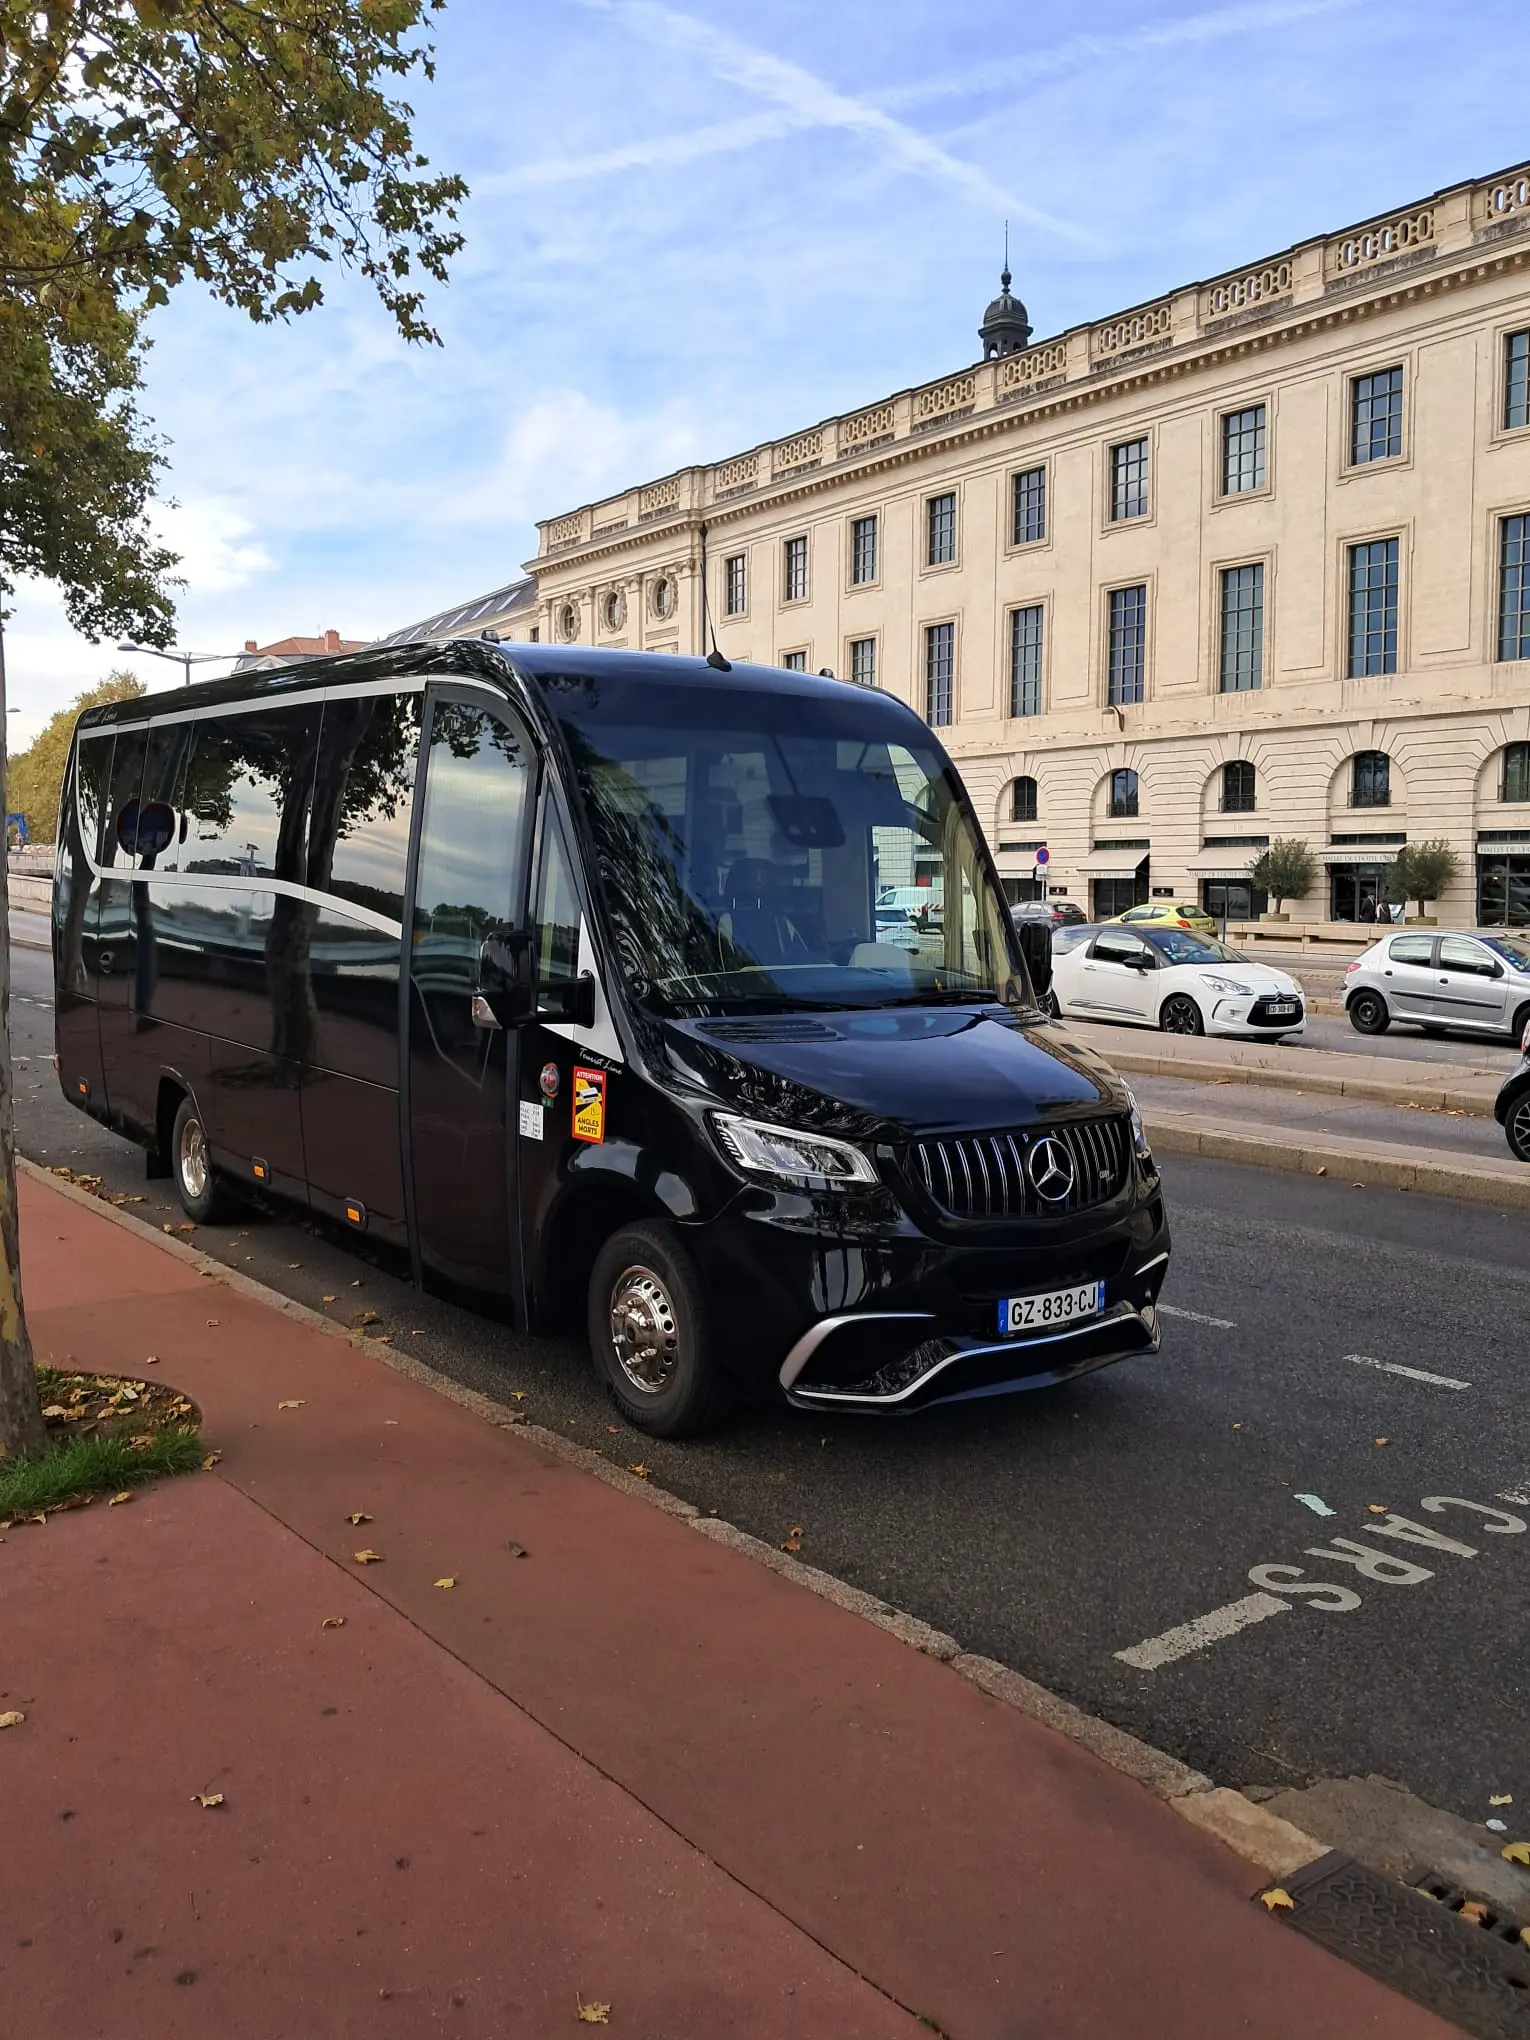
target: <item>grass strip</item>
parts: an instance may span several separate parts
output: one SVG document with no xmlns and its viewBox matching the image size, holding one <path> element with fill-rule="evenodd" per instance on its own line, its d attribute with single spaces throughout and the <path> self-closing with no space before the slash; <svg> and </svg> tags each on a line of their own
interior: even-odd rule
<svg viewBox="0 0 1530 2040">
<path fill-rule="evenodd" d="M 189 1472 L 200 1466 L 206 1450 L 195 1428 L 177 1427 L 160 1430 L 143 1444 L 135 1445 L 124 1438 L 109 1436 L 67 1440 L 39 1458 L 0 1462 L 0 1520 L 47 1511 L 76 1496 L 103 1491 L 120 1491 L 163 1476 Z"/>
</svg>

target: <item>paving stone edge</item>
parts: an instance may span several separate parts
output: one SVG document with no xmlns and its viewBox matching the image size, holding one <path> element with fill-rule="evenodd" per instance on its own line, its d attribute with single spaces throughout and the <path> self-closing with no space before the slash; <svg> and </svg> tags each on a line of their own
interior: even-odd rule
<svg viewBox="0 0 1530 2040">
<path fill-rule="evenodd" d="M 1217 1787 L 1210 1778 L 994 1660 L 966 1652 L 957 1639 L 717 1517 L 702 1515 L 694 1505 L 606 1460 L 601 1454 L 503 1407 L 399 1350 L 341 1325 L 183 1240 L 161 1233 L 148 1222 L 18 1154 L 18 1169 L 106 1220 L 143 1235 L 146 1241 L 231 1290 L 327 1335 L 339 1338 L 498 1428 L 512 1429 L 542 1451 L 659 1510 L 943 1664 L 992 1698 L 1053 1728 L 1159 1797 L 1193 1824 L 1212 1834 L 1269 1877 L 1284 1877 L 1328 1852 L 1327 1847 L 1231 1788 Z"/>
</svg>

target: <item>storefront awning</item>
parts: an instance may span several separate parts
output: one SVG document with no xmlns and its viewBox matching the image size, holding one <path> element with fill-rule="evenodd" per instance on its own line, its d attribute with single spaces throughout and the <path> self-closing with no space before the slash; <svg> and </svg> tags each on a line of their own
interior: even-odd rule
<svg viewBox="0 0 1530 2040">
<path fill-rule="evenodd" d="M 1098 849 L 1074 863 L 1073 871 L 1078 877 L 1097 878 L 1132 878 L 1148 860 L 1150 853 L 1144 849 Z"/>
<path fill-rule="evenodd" d="M 1489 837 L 1479 837 L 1476 844 L 1476 853 L 1479 857 L 1484 855 L 1494 857 L 1513 856 L 1530 857 L 1530 842 L 1523 839 L 1496 839 Z"/>
<path fill-rule="evenodd" d="M 1263 852 L 1259 848 L 1206 849 L 1186 860 L 1183 868 L 1194 877 L 1220 879 L 1246 879 L 1252 862 Z"/>
<path fill-rule="evenodd" d="M 1319 853 L 1322 862 L 1327 866 L 1369 866 L 1390 864 L 1395 861 L 1399 852 L 1405 846 L 1398 844 L 1378 843 L 1372 846 L 1358 847 L 1325 848 Z"/>
</svg>

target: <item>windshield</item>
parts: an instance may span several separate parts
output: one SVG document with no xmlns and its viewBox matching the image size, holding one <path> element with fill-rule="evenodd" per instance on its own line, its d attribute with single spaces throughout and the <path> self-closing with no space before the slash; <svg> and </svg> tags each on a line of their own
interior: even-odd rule
<svg viewBox="0 0 1530 2040">
<path fill-rule="evenodd" d="M 1519 971 L 1530 971 L 1530 936 L 1522 937 L 1499 934 L 1483 935 L 1480 939 L 1501 958 Z"/>
<path fill-rule="evenodd" d="M 571 751 L 597 856 L 600 888 L 633 996 L 671 1013 L 918 1004 L 992 997 L 1029 1004 L 1032 998 L 1002 902 L 987 875 L 976 830 L 948 761 L 905 708 L 873 693 L 764 688 L 720 681 L 662 681 L 602 673 L 541 678 Z"/>
<path fill-rule="evenodd" d="M 1215 938 L 1180 930 L 1168 930 L 1153 928 L 1140 931 L 1172 965 L 1247 963 L 1250 959 Z"/>
</svg>

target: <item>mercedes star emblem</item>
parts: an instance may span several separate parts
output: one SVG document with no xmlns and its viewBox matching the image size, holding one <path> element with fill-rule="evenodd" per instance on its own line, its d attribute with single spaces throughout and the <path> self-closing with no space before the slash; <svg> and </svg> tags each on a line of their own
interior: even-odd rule
<svg viewBox="0 0 1530 2040">
<path fill-rule="evenodd" d="M 1064 1203 L 1074 1190 L 1076 1177 L 1074 1161 L 1067 1148 L 1055 1138 L 1045 1137 L 1032 1145 L 1028 1165 L 1032 1185 L 1042 1202 L 1055 1205 Z"/>
</svg>

